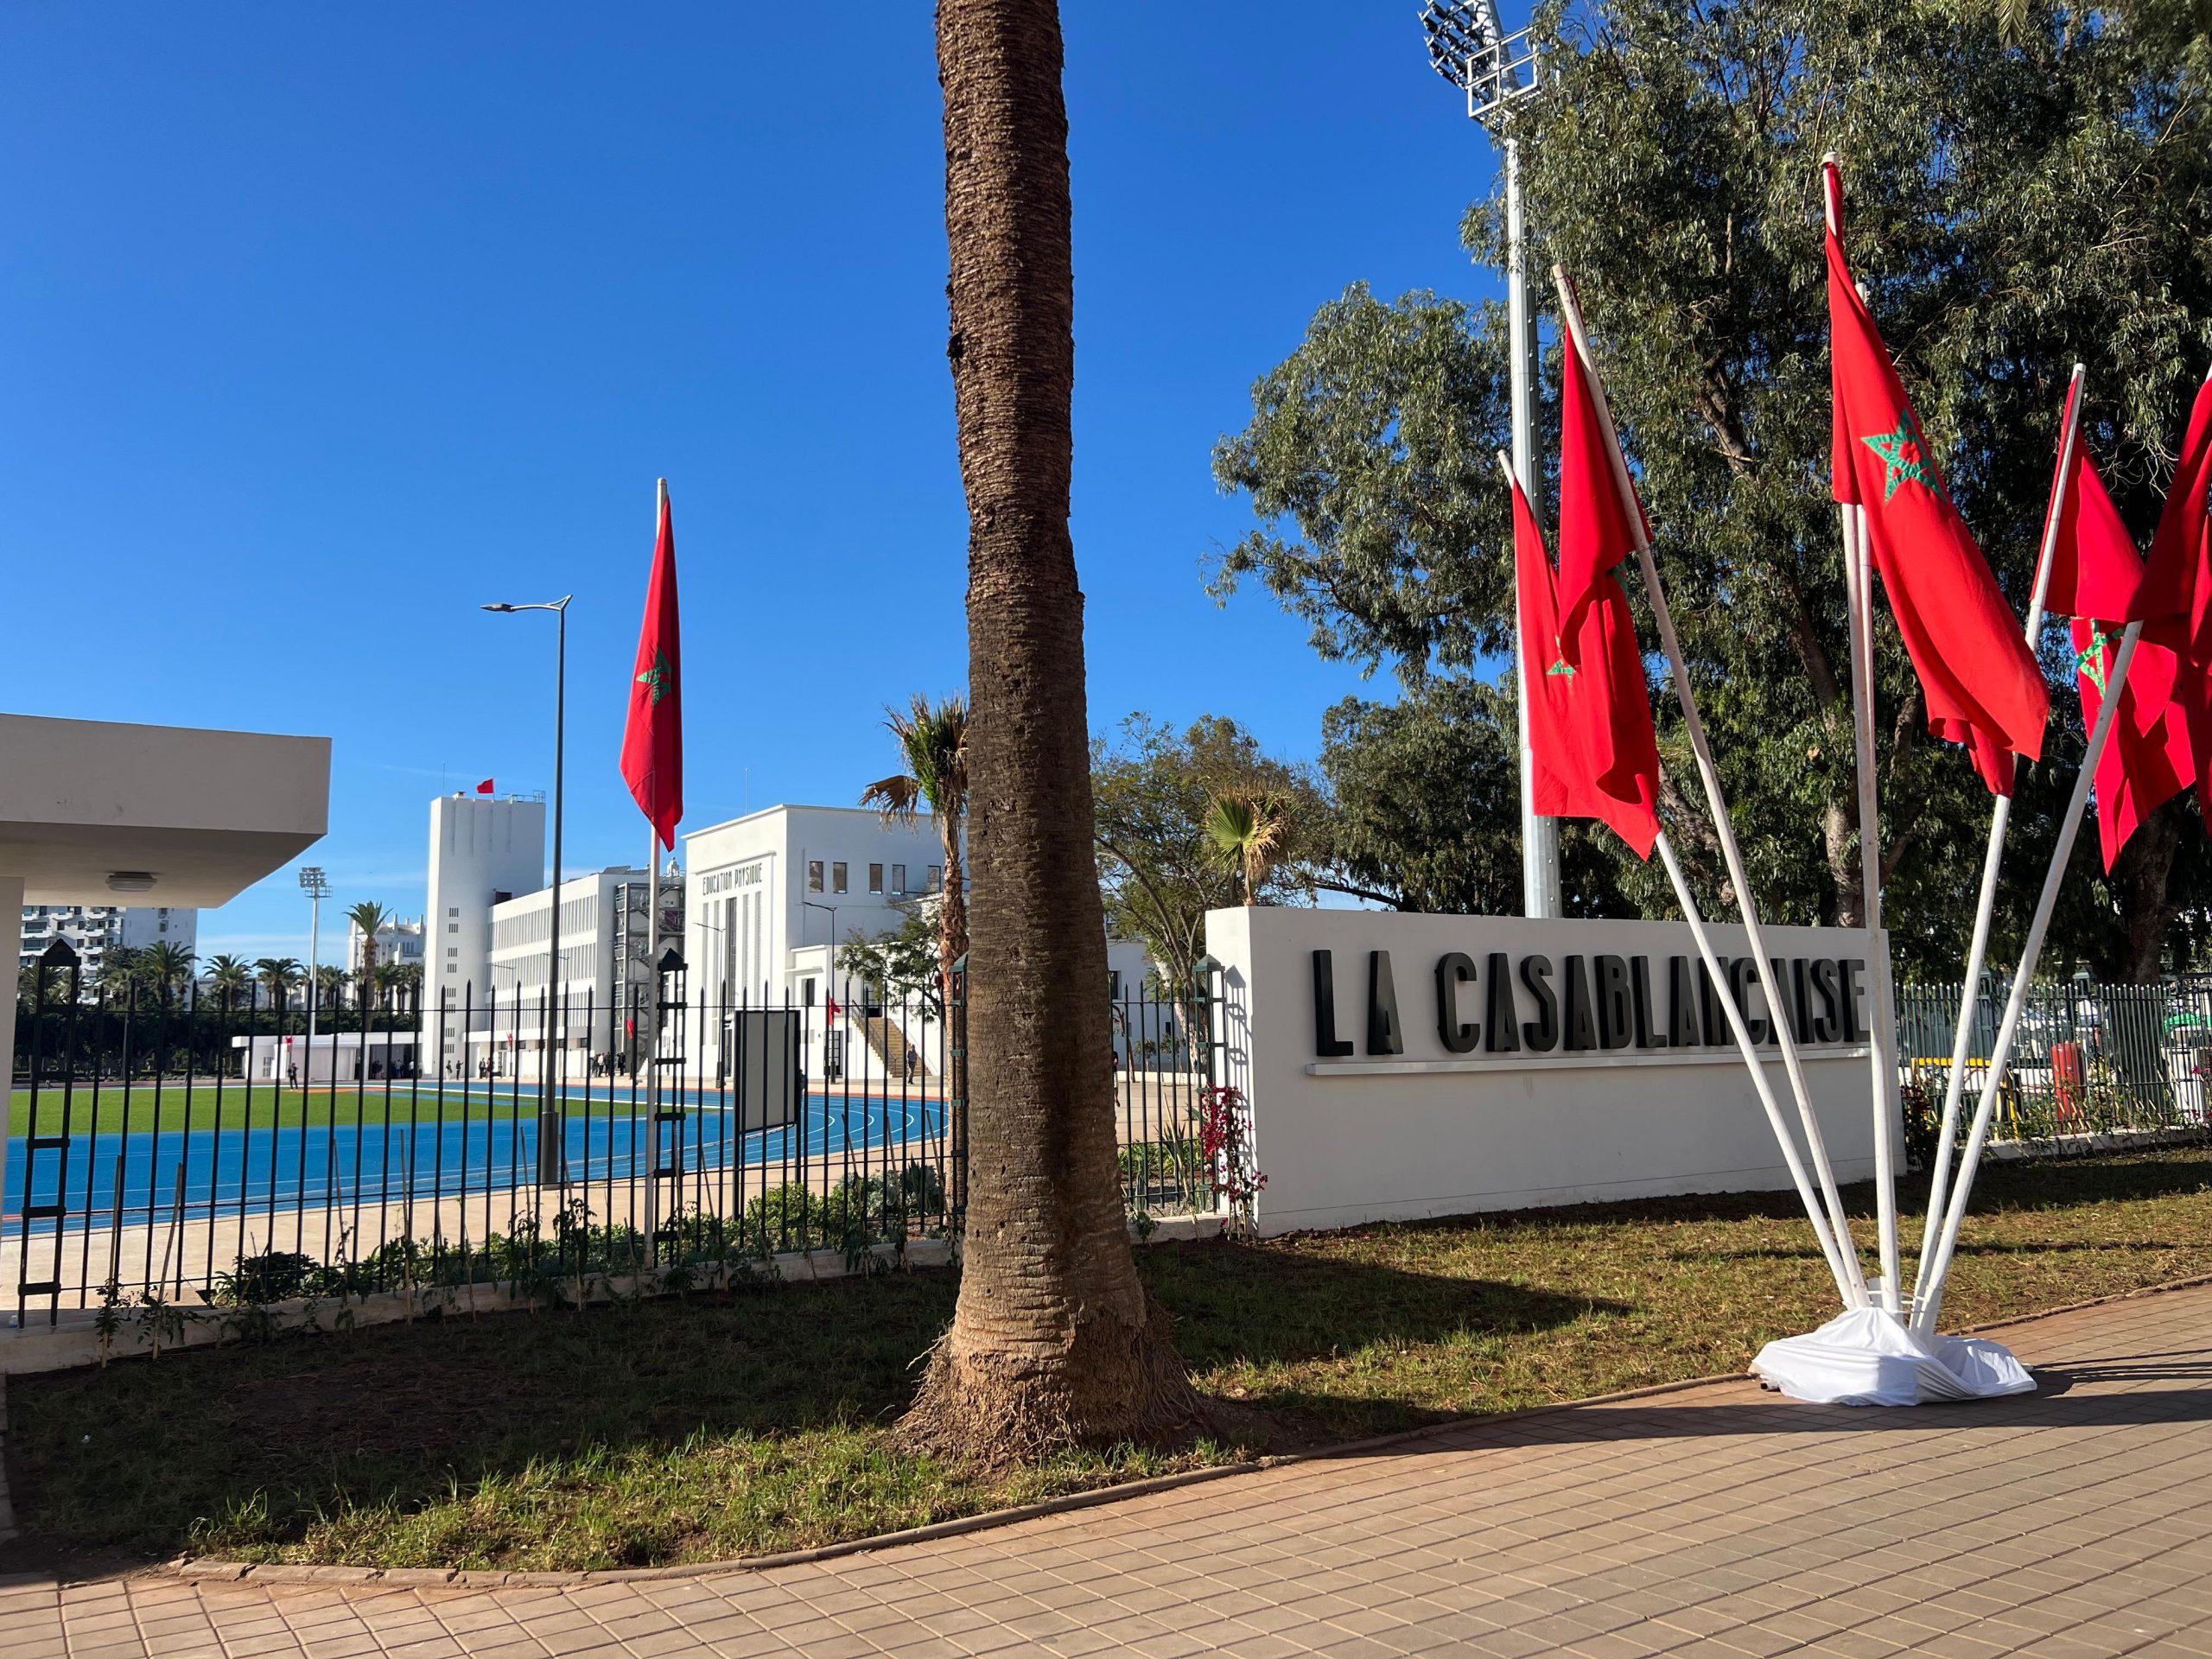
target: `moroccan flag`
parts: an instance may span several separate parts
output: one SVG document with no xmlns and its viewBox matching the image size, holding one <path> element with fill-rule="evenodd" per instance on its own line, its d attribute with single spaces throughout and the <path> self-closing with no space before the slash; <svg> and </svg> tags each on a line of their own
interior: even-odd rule
<svg viewBox="0 0 2212 1659">
<path fill-rule="evenodd" d="M 1617 467 L 1618 442 L 1603 408 L 1593 372 L 1570 336 L 1562 351 L 1559 610 L 1569 662 L 1578 662 L 1583 612 L 1599 594 L 1599 579 L 1632 555 L 1649 532 L 1639 505 Z"/>
<path fill-rule="evenodd" d="M 2126 620 L 2186 619 L 2191 642 L 2205 642 L 2212 632 L 2212 540 L 2208 539 L 2207 489 L 2212 482 L 2212 376 L 2208 376 L 2195 400 L 2175 474 L 2154 537 L 2137 609 Z"/>
<path fill-rule="evenodd" d="M 653 825 L 660 843 L 672 851 L 676 828 L 683 812 L 678 606 L 671 512 L 665 480 L 659 483 L 658 529 L 652 569 L 631 690 L 620 769 L 637 802 Z"/>
<path fill-rule="evenodd" d="M 1534 762 L 1536 811 L 1541 816 L 1600 818 L 1608 824 L 1643 858 L 1649 858 L 1658 830 L 1656 804 L 1658 764 L 1647 683 L 1625 594 L 1611 575 L 1600 572 L 1584 608 L 1573 655 L 1565 650 L 1559 626 L 1558 580 L 1526 497 L 1516 479 L 1512 482 L 1519 645 L 1527 671 L 1529 740 Z"/>
<path fill-rule="evenodd" d="M 1826 242 L 1834 390 L 1833 491 L 1836 501 L 1858 507 L 1898 627 L 1923 690 L 1934 735 L 1967 745 L 1984 781 L 1997 794 L 2012 793 L 2016 756 L 2040 757 L 2050 696 L 2021 627 L 1948 493 L 1889 353 L 1851 276 L 1842 248 L 1840 178 L 1831 162 L 1823 168 L 1830 207 Z"/>
<path fill-rule="evenodd" d="M 2197 784 L 2200 804 L 2212 798 L 2212 524 L 2208 524 L 2207 489 L 2212 480 L 2212 376 L 2208 376 L 2195 401 L 2176 469 L 2154 537 L 2133 619 L 2147 623 L 2129 681 L 2132 694 L 2143 673 L 2142 658 L 2155 644 L 2177 653 L 2172 701 L 2177 704 L 2195 767 L 2185 774 Z"/>
<path fill-rule="evenodd" d="M 2048 611 L 2069 617 L 2085 732 L 2094 728 L 2115 665 L 2123 628 L 2118 619 L 2129 617 L 2139 601 L 2145 568 L 2085 445 L 2077 442 L 2045 591 Z M 2156 808 L 2187 787 L 2195 776 L 2186 713 L 2174 700 L 2182 660 L 2173 645 L 2140 638 L 2094 779 L 2101 850 L 2108 874 L 2133 830 Z M 2075 393 L 2069 390 L 2068 419 Z"/>
<path fill-rule="evenodd" d="M 488 778 L 480 781 L 476 787 L 476 794 L 489 795 L 494 792 L 494 779 Z"/>
</svg>

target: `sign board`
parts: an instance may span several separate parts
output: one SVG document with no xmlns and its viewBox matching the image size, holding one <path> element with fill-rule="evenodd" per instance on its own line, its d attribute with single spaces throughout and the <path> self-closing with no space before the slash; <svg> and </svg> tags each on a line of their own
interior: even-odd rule
<svg viewBox="0 0 2212 1659">
<path fill-rule="evenodd" d="M 741 1010 L 729 1014 L 731 1071 L 730 1083 L 743 1133 L 796 1123 L 803 1096 L 801 1014 L 797 1010 Z"/>
<path fill-rule="evenodd" d="M 1740 927 L 1713 926 L 1722 976 L 1707 974 L 1685 923 L 1412 915 L 1369 911 L 1261 908 L 1211 912 L 1207 950 L 1224 967 L 1225 1032 L 1218 1075 L 1243 1091 L 1252 1109 L 1254 1155 L 1268 1184 L 1259 1198 L 1259 1225 L 1268 1233 L 1401 1218 L 1672 1193 L 1787 1188 L 1789 1176 L 1723 1017 L 1721 998 L 1733 996 L 1745 1013 L 1787 1115 L 1795 1117 L 1773 1027 L 1785 1020 L 1796 1040 L 1839 1180 L 1871 1175 L 1873 1148 L 1867 1022 L 1890 1012 L 1872 1006 L 1873 948 L 1863 930 L 1765 928 L 1785 1007 L 1768 1008 Z"/>
</svg>

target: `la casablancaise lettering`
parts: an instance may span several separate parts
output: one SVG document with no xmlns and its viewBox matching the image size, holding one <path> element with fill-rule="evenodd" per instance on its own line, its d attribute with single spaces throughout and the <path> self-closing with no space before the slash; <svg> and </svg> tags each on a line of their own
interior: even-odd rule
<svg viewBox="0 0 2212 1659">
<path fill-rule="evenodd" d="M 1778 1042 L 1751 957 L 1721 958 L 1720 984 L 1696 956 L 1566 955 L 1487 953 L 1480 958 L 1455 950 L 1436 958 L 1433 974 L 1433 1027 L 1445 1050 L 1453 1055 L 1621 1051 L 1629 1054 L 1732 1045 L 1720 996 L 1733 997 L 1755 1044 Z M 1864 1006 L 1867 965 L 1862 957 L 1775 958 L 1773 964 L 1792 1037 L 1802 1046 L 1850 1045 L 1867 1040 Z M 1314 1055 L 1319 1059 L 1402 1055 L 1406 1028 L 1390 951 L 1368 950 L 1364 1021 L 1339 1023 L 1333 950 L 1313 950 Z M 1353 1035 L 1363 1022 L 1364 1042 L 1357 1051 Z"/>
</svg>

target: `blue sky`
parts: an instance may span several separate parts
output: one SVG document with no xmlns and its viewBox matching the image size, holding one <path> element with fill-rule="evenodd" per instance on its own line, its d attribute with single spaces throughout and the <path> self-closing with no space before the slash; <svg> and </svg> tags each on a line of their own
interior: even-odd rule
<svg viewBox="0 0 2212 1659">
<path fill-rule="evenodd" d="M 941 140 L 928 4 L 585 6 L 13 5 L 0 20 L 0 537 L 10 595 L 0 704 L 10 711 L 329 734 L 335 741 L 327 867 L 340 905 L 365 897 L 419 912 L 429 797 L 493 775 L 503 790 L 550 786 L 550 621 L 484 615 L 480 601 L 576 594 L 570 638 L 568 863 L 577 869 L 639 857 L 644 826 L 614 768 L 651 547 L 653 479 L 671 479 L 684 605 L 690 829 L 784 799 L 846 804 L 891 764 L 883 705 L 964 682 L 964 524 L 946 365 Z M 1258 594 L 1219 608 L 1203 591 L 1200 560 L 1250 522 L 1211 485 L 1209 448 L 1248 413 L 1249 387 L 1346 283 L 1481 294 L 1454 227 L 1492 168 L 1488 145 L 1426 63 L 1414 0 L 1122 0 L 1066 6 L 1077 292 L 1076 543 L 1086 592 L 1091 721 L 1232 714 L 1279 753 L 1311 756 L 1323 708 L 1360 685 Z M 289 869 L 201 920 L 202 950 L 305 952 L 306 916 Z"/>
</svg>

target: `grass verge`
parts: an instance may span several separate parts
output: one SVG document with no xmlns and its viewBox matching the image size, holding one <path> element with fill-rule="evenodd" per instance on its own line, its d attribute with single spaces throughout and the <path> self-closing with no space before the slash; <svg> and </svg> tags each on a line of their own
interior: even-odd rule
<svg viewBox="0 0 2212 1659">
<path fill-rule="evenodd" d="M 1768 1338 L 1808 1328 L 1833 1313 L 1833 1293 L 1804 1220 L 1788 1195 L 1745 1195 L 1615 1205 L 1358 1229 L 1257 1244 L 1163 1244 L 1138 1255 L 1203 1391 L 1226 1405 L 1234 1435 L 1175 1451 L 1077 1455 L 989 1482 L 891 1450 L 887 1431 L 913 1388 L 915 1360 L 950 1316 L 956 1281 L 940 1272 L 594 1310 L 462 1319 L 168 1356 L 11 1384 L 8 1452 L 20 1522 L 39 1548 L 207 1554 L 265 1560 L 546 1569 L 705 1560 L 825 1543 L 1190 1466 L 1739 1368 Z M 1947 1319 L 1973 1324 L 2212 1271 L 2212 1151 L 1988 1167 L 1957 1262 Z"/>
</svg>

